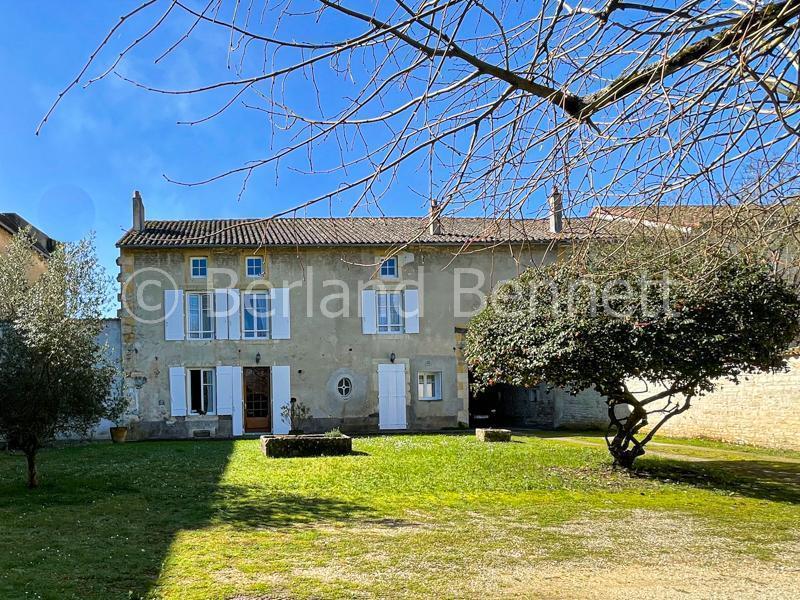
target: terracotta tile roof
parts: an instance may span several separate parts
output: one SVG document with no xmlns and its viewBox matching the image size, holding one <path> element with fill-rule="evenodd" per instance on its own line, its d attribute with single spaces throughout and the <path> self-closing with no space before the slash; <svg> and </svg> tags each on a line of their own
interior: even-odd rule
<svg viewBox="0 0 800 600">
<path fill-rule="evenodd" d="M 146 221 L 142 231 L 129 230 L 117 243 L 117 247 L 130 248 L 169 247 L 176 248 L 226 246 L 252 247 L 265 246 L 317 246 L 388 245 L 409 243 L 459 245 L 467 243 L 484 244 L 511 242 L 545 243 L 555 240 L 570 240 L 585 236 L 590 232 L 589 220 L 583 219 L 565 220 L 563 232 L 559 235 L 549 232 L 549 221 L 545 219 L 509 219 L 496 221 L 491 219 L 459 217 L 442 218 L 442 234 L 430 234 L 427 217 L 354 217 L 350 218 L 282 218 L 270 220 L 246 219 L 155 221 Z"/>
</svg>

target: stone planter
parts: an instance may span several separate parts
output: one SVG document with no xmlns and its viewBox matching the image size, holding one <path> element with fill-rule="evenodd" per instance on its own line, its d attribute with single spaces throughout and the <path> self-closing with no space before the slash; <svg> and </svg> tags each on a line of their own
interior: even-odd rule
<svg viewBox="0 0 800 600">
<path fill-rule="evenodd" d="M 321 434 L 307 434 L 305 435 L 265 435 L 260 437 L 261 448 L 264 455 L 268 457 L 278 458 L 297 457 L 328 456 L 345 455 L 352 453 L 352 440 L 349 436 L 327 437 Z"/>
<path fill-rule="evenodd" d="M 486 442 L 511 442 L 511 431 L 507 429 L 485 428 L 478 428 L 476 431 L 476 437 L 479 441 Z"/>
<path fill-rule="evenodd" d="M 113 443 L 124 443 L 127 437 L 128 429 L 127 427 L 109 427 L 110 435 Z"/>
</svg>

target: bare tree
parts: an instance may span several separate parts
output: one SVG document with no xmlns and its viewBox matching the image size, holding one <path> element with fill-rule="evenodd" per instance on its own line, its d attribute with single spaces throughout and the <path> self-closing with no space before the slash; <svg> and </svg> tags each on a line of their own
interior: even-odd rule
<svg viewBox="0 0 800 600">
<path fill-rule="evenodd" d="M 237 175 L 245 186 L 253 172 L 303 157 L 308 172 L 338 176 L 340 183 L 321 195 L 299 199 L 295 210 L 339 197 L 355 209 L 380 210 L 380 203 L 405 168 L 429 172 L 428 189 L 419 192 L 436 203 L 438 214 L 482 211 L 496 218 L 535 214 L 550 186 L 559 186 L 573 215 L 594 204 L 715 201 L 742 182 L 749 164 L 769 165 L 760 175 L 784 196 L 797 192 L 796 168 L 800 133 L 800 0 L 768 1 L 738 0 L 619 1 L 405 0 L 362 2 L 351 0 L 148 0 L 120 18 L 41 122 L 43 126 L 66 92 L 115 74 L 136 86 L 164 95 L 208 94 L 219 99 L 219 109 L 186 123 L 200 124 L 231 110 L 260 111 L 278 141 L 252 161 L 221 170 L 200 181 L 176 181 L 189 186 Z M 194 42 L 200 32 L 224 38 L 228 51 L 219 55 L 231 75 L 181 89 L 165 89 L 117 71 L 128 55 L 148 49 L 155 65 L 147 78 L 168 67 L 175 48 Z M 127 41 L 117 56 L 109 56 L 109 40 L 121 36 Z M 163 33 L 181 25 L 183 33 L 164 41 Z M 156 51 L 147 40 L 165 44 Z"/>
</svg>

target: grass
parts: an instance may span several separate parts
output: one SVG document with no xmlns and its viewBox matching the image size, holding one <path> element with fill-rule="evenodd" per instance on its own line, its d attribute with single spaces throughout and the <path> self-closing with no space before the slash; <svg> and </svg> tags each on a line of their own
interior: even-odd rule
<svg viewBox="0 0 800 600">
<path fill-rule="evenodd" d="M 741 574 L 749 568 L 768 585 L 781 586 L 800 532 L 800 464 L 768 460 L 774 454 L 730 457 L 734 447 L 704 448 L 704 461 L 686 462 L 665 457 L 645 457 L 636 476 L 611 471 L 605 450 L 537 436 L 516 436 L 512 444 L 481 444 L 468 435 L 366 437 L 354 440 L 355 456 L 310 459 L 265 459 L 254 439 L 231 442 L 154 442 L 120 445 L 94 444 L 44 451 L 40 459 L 41 489 L 30 492 L 24 488 L 24 460 L 0 453 L 0 598 L 181 598 L 366 597 L 470 597 L 527 595 L 534 589 L 553 596 L 581 595 L 580 584 L 591 590 L 593 569 L 619 564 L 645 567 L 657 581 L 659 565 L 685 563 L 682 570 L 669 569 L 685 583 L 694 568 Z"/>
<path fill-rule="evenodd" d="M 704 438 L 677 438 L 657 435 L 653 439 L 649 447 L 651 451 L 680 453 L 685 456 L 694 456 L 702 458 L 710 454 L 704 450 L 714 451 L 710 455 L 715 457 L 748 454 L 800 460 L 800 451 L 787 450 L 755 446 L 747 444 L 732 444 Z M 604 435 L 596 431 L 575 431 L 568 434 L 572 439 L 603 444 Z M 536 434 L 545 437 L 560 437 L 566 434 L 562 431 L 543 431 Z"/>
</svg>

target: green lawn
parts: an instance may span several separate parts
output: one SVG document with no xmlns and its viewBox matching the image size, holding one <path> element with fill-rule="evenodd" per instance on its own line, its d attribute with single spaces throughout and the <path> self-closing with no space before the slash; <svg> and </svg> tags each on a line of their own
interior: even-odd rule
<svg viewBox="0 0 800 600">
<path fill-rule="evenodd" d="M 593 596 L 611 597 L 689 589 L 703 595 L 701 586 L 731 597 L 749 591 L 789 597 L 800 582 L 796 554 L 800 545 L 800 462 L 776 453 L 731 453 L 736 447 L 703 447 L 704 460 L 689 462 L 664 456 L 643 458 L 636 477 L 610 470 L 605 449 L 536 436 L 514 437 L 514 444 L 480 444 L 468 435 L 367 437 L 354 441 L 357 456 L 310 459 L 265 459 L 254 439 L 231 442 L 153 442 L 121 445 L 93 444 L 44 451 L 40 459 L 41 489 L 30 492 L 24 488 L 24 460 L 0 452 L 0 598 L 123 598 L 448 597 Z"/>
</svg>

